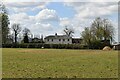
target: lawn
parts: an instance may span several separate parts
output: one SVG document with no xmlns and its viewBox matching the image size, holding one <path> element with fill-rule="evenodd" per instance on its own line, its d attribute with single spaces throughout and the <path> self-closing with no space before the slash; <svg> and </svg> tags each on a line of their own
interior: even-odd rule
<svg viewBox="0 0 120 80">
<path fill-rule="evenodd" d="M 118 76 L 118 51 L 111 51 L 93 50 L 76 50 L 58 49 L 21 49 L 23 48 L 17 49 L 4 48 L 3 50 L 2 57 L 2 74 L 3 78 L 102 78 L 117 78 Z"/>
</svg>

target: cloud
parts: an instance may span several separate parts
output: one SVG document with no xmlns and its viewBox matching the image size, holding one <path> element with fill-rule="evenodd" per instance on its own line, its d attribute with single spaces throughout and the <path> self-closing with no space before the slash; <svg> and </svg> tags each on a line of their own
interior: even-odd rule
<svg viewBox="0 0 120 80">
<path fill-rule="evenodd" d="M 48 31 L 52 31 L 53 29 L 51 28 L 53 28 L 51 24 L 47 23 L 46 24 L 40 23 L 36 23 L 36 24 L 32 26 L 36 27 L 40 27 L 41 28 L 40 31 L 46 31 L 44 30 Z"/>
<path fill-rule="evenodd" d="M 75 10 L 76 14 L 75 14 L 73 19 L 71 20 L 73 24 L 74 22 L 75 26 L 77 23 L 78 27 L 79 26 L 85 26 L 85 27 L 89 25 L 91 24 L 89 23 L 93 22 L 91 21 L 97 17 L 104 17 L 102 18 L 111 17 L 109 16 L 117 14 L 118 10 L 118 4 L 116 3 L 111 2 L 113 3 L 110 2 L 98 2 L 100 3 L 96 2 L 86 2 L 88 3 L 84 2 L 67 2 L 69 3 L 64 3 L 65 6 L 69 6 L 73 8 Z M 79 24 L 81 24 L 81 25 L 78 25 Z M 84 24 L 86 25 L 82 25 L 83 24 Z"/>
<path fill-rule="evenodd" d="M 28 20 L 29 18 L 29 16 L 25 13 L 21 13 L 12 15 L 11 16 L 10 20 L 11 18 L 18 22 L 25 20 Z"/>
<path fill-rule="evenodd" d="M 66 2 L 119 2 L 119 0 L 53 0 L 59 2 L 61 1 Z"/>
<path fill-rule="evenodd" d="M 48 3 L 44 2 L 15 2 L 11 3 L 7 2 L 4 4 L 10 7 L 23 8 L 28 7 L 32 7 L 41 6 L 42 9 L 42 5 L 43 6 Z"/>
<path fill-rule="evenodd" d="M 59 21 L 59 18 L 56 11 L 51 9 L 43 9 L 43 10 L 39 12 L 36 16 L 36 20 L 41 21 L 39 22 L 44 21 L 42 22 L 47 21 L 49 21 L 47 22 L 52 21 Z"/>
<path fill-rule="evenodd" d="M 7 2 L 3 3 L 5 4 L 9 12 L 10 11 L 11 11 L 15 13 L 23 12 L 27 12 L 27 11 L 31 12 L 36 10 L 40 10 L 46 8 L 46 5 L 50 3 L 48 2 Z"/>
<path fill-rule="evenodd" d="M 3 0 L 3 2 L 52 2 L 52 0 L 19 0 L 21 1 L 15 0 Z"/>
<path fill-rule="evenodd" d="M 79 2 L 75 3 L 77 2 L 71 2 L 69 3 L 65 3 L 65 5 L 70 6 L 72 6 L 76 12 L 77 14 L 74 16 L 81 18 L 89 18 L 97 16 L 104 16 L 108 15 L 106 16 L 113 14 L 113 13 L 118 11 L 118 10 L 117 7 L 118 9 L 118 4 L 116 3 L 105 2 L 107 3 L 103 2 L 105 3 L 101 2 L 97 3 L 99 2 L 95 3 L 97 2 L 90 2 L 86 3 L 82 2 L 84 3 Z"/>
<path fill-rule="evenodd" d="M 13 25 L 11 24 L 18 23 L 19 23 L 23 30 L 25 27 L 30 29 L 33 34 L 44 34 L 46 36 L 48 34 L 50 34 L 54 32 L 54 31 L 58 31 L 56 30 L 55 29 L 55 28 L 53 24 L 49 22 L 53 21 L 53 22 L 57 20 L 58 22 L 59 19 L 55 10 L 48 9 L 44 9 L 40 11 L 39 12 L 39 13 L 33 16 L 31 16 L 24 12 L 13 14 L 9 15 L 11 25 L 10 23 L 10 27 Z"/>
<path fill-rule="evenodd" d="M 65 17 L 67 18 L 60 18 L 60 26 L 69 26 L 70 25 L 70 21 L 69 18 Z"/>
<path fill-rule="evenodd" d="M 20 0 L 19 2 L 118 2 L 120 0 Z M 4 2 L 17 2 L 19 1 L 17 0 L 4 0 Z"/>
</svg>

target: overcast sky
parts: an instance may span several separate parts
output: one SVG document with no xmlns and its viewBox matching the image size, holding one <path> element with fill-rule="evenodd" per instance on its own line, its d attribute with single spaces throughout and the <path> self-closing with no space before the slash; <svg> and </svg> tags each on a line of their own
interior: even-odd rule
<svg viewBox="0 0 120 80">
<path fill-rule="evenodd" d="M 99 0 L 96 0 L 99 2 L 89 2 L 93 0 L 86 0 L 86 2 L 80 2 L 80 0 L 75 2 L 75 0 L 73 3 L 73 0 L 69 0 L 69 2 L 66 0 L 67 1 L 62 0 L 61 2 L 55 2 L 57 1 L 51 2 L 52 1 L 44 2 L 38 0 L 37 2 L 30 0 L 26 0 L 20 2 L 17 0 L 13 0 L 12 2 L 10 1 L 3 2 L 8 10 L 11 26 L 14 23 L 20 23 L 23 30 L 25 27 L 30 29 L 32 33 L 36 35 L 41 35 L 42 33 L 44 37 L 48 35 L 56 34 L 54 33 L 63 34 L 63 30 L 65 26 L 67 26 L 74 29 L 75 31 L 74 37 L 80 37 L 80 33 L 84 30 L 84 27 L 89 27 L 94 19 L 97 17 L 106 18 L 108 18 L 112 23 L 115 28 L 116 31 L 115 38 L 117 42 L 118 32 L 117 34 L 118 22 L 118 4 L 117 0 L 115 0 L 117 2 L 108 2 L 108 0 L 104 0 L 104 2 Z"/>
</svg>

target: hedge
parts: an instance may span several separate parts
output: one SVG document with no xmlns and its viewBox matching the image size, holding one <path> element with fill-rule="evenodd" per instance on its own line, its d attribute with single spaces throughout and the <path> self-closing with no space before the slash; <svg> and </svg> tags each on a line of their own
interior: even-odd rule
<svg viewBox="0 0 120 80">
<path fill-rule="evenodd" d="M 2 47 L 5 48 L 48 48 L 61 49 L 87 49 L 88 47 L 83 45 L 77 44 L 49 44 L 35 43 L 24 43 L 20 44 L 2 44 Z"/>
<path fill-rule="evenodd" d="M 37 43 L 23 43 L 21 44 L 2 44 L 2 48 L 47 48 L 60 49 L 102 49 L 107 45 L 105 44 L 92 44 L 89 46 L 77 44 L 51 44 Z M 110 45 L 109 45 L 107 46 L 114 47 Z"/>
</svg>

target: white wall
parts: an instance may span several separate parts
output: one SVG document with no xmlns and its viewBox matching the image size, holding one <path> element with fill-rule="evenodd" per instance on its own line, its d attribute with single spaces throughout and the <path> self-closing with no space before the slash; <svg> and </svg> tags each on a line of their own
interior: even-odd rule
<svg viewBox="0 0 120 80">
<path fill-rule="evenodd" d="M 72 44 L 72 39 L 70 38 L 68 42 L 68 38 L 67 40 L 66 38 L 64 42 L 62 38 L 60 42 L 59 39 L 53 39 L 53 42 L 52 39 L 49 39 L 49 42 L 48 39 L 45 39 L 45 43 L 48 44 Z"/>
</svg>

